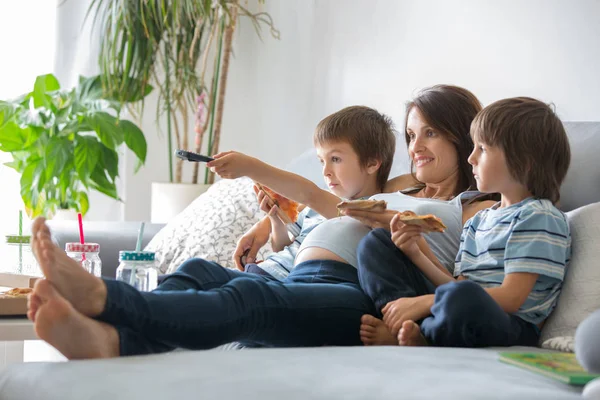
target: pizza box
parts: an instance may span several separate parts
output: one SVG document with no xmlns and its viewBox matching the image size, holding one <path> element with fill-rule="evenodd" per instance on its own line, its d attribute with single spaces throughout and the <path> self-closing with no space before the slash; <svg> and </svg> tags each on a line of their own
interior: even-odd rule
<svg viewBox="0 0 600 400">
<path fill-rule="evenodd" d="M 27 297 L 17 297 L 19 298 L 5 296 L 1 294 L 11 288 L 19 287 L 22 288 L 32 288 L 38 278 L 33 276 L 4 273 L 0 273 L 0 316 L 17 315 L 26 315 L 27 311 Z"/>
</svg>

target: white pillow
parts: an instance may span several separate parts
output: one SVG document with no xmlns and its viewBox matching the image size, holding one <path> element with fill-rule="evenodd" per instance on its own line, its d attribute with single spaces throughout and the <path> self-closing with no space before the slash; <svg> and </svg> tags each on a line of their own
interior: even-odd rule
<svg viewBox="0 0 600 400">
<path fill-rule="evenodd" d="M 571 258 L 556 308 L 550 316 L 542 330 L 540 340 L 540 344 L 549 339 L 561 336 L 574 337 L 577 326 L 589 315 L 594 311 L 600 308 L 600 203 L 594 203 L 566 213 L 571 231 L 572 239 L 572 249 Z"/>
<path fill-rule="evenodd" d="M 225 267 L 236 268 L 231 258 L 238 239 L 265 214 L 260 210 L 255 194 L 252 189 L 252 181 L 246 178 L 231 180 L 220 180 L 213 185 L 166 225 L 149 243 L 145 250 L 156 252 L 160 264 L 159 268 L 162 273 L 172 273 L 186 260 L 197 257 L 213 261 Z M 258 259 L 263 259 L 272 252 L 270 242 L 258 253 Z"/>
</svg>

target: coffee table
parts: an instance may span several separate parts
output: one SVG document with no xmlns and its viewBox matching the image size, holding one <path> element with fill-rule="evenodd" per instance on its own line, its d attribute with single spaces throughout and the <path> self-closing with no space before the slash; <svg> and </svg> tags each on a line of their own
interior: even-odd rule
<svg viewBox="0 0 600 400">
<path fill-rule="evenodd" d="M 33 328 L 33 323 L 25 317 L 2 317 L 0 320 L 0 369 L 10 364 L 23 362 L 24 358 L 25 340 L 38 340 Z"/>
</svg>

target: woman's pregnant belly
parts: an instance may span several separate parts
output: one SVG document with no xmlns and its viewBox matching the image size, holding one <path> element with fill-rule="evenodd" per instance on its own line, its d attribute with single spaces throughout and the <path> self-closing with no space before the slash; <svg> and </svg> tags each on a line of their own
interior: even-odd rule
<svg viewBox="0 0 600 400">
<path fill-rule="evenodd" d="M 323 222 L 309 233 L 302 243 L 295 259 L 294 265 L 307 261 L 314 260 L 332 260 L 346 263 L 358 268 L 357 262 L 356 251 L 359 243 L 362 239 L 371 229 L 356 220 L 349 217 L 337 217 Z"/>
<path fill-rule="evenodd" d="M 298 252 L 294 264 L 295 265 L 299 264 L 306 261 L 317 260 L 328 260 L 339 261 L 345 263 L 349 262 L 331 251 L 320 247 L 307 247 Z"/>
</svg>

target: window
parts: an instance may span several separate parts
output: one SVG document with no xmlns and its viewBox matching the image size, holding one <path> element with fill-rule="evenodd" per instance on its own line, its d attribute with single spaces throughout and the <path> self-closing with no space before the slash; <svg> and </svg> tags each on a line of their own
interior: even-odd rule
<svg viewBox="0 0 600 400">
<path fill-rule="evenodd" d="M 0 6 L 0 37 L 4 38 L 2 45 L 2 60 L 0 64 L 0 99 L 5 100 L 13 98 L 32 89 L 33 84 L 36 76 L 53 72 L 55 45 L 56 2 L 45 0 L 22 0 L 11 2 L 3 2 Z M 18 233 L 18 210 L 23 209 L 23 204 L 20 196 L 19 173 L 3 165 L 12 158 L 10 154 L 0 152 L 0 255 L 4 244 L 4 235 Z M 23 226 L 29 232 L 29 221 L 25 217 Z"/>
</svg>

